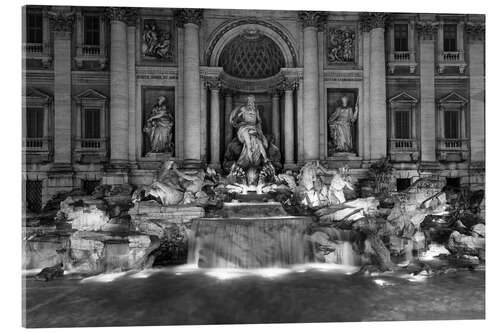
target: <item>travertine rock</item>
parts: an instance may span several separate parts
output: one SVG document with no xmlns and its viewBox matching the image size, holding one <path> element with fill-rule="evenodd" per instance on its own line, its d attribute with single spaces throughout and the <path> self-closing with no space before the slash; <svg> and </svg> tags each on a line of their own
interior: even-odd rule
<svg viewBox="0 0 500 333">
<path fill-rule="evenodd" d="M 479 256 L 483 254 L 485 249 L 485 238 L 479 237 L 470 236 L 462 234 L 457 231 L 453 231 L 451 234 L 446 247 L 453 254 Z"/>
<path fill-rule="evenodd" d="M 93 199 L 87 196 L 75 197 L 70 196 L 61 202 L 59 214 L 63 213 L 66 222 L 70 224 L 73 229 L 85 231 L 96 231 L 101 229 L 109 220 L 109 216 L 107 210 L 107 206 L 106 202 L 100 199 Z"/>
</svg>

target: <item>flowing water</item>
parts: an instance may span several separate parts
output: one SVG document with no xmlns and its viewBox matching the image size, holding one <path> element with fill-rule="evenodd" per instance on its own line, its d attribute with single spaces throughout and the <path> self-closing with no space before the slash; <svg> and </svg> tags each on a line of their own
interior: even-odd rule
<svg viewBox="0 0 500 333">
<path fill-rule="evenodd" d="M 310 264 L 288 268 L 248 269 L 200 269 L 188 267 L 121 273 L 105 274 L 81 280 L 67 279 L 41 282 L 28 277 L 25 281 L 25 313 L 27 327 L 108 326 L 137 325 L 263 323 L 331 322 L 346 321 L 481 319 L 485 317 L 485 271 L 461 271 L 428 277 L 392 274 L 369 277 L 354 275 L 355 267 L 319 264 Z"/>
</svg>

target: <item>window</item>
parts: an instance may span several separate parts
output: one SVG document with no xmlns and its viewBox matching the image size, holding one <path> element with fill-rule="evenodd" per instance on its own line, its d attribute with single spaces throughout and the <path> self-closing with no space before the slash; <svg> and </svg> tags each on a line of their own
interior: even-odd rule
<svg viewBox="0 0 500 333">
<path fill-rule="evenodd" d="M 453 52 L 457 51 L 457 25 L 455 24 L 444 24 L 443 29 L 443 50 L 446 52 Z"/>
<path fill-rule="evenodd" d="M 86 108 L 88 109 L 84 109 L 84 121 L 83 138 L 90 139 L 99 139 L 101 130 L 100 118 L 100 114 L 101 110 L 99 109 L 90 109 Z"/>
<path fill-rule="evenodd" d="M 43 43 L 43 17 L 41 13 L 29 13 L 25 16 L 27 16 L 27 32 L 26 39 L 27 43 Z"/>
<path fill-rule="evenodd" d="M 88 15 L 84 17 L 84 45 L 99 46 L 100 44 L 100 17 L 96 15 Z"/>
<path fill-rule="evenodd" d="M 408 25 L 406 24 L 395 24 L 394 27 L 394 49 L 396 52 L 399 51 L 408 51 Z"/>
<path fill-rule="evenodd" d="M 460 111 L 458 110 L 445 110 L 444 113 L 444 137 L 447 139 L 456 139 L 460 138 Z"/>
<path fill-rule="evenodd" d="M 44 125 L 43 124 L 44 112 L 44 108 L 27 108 L 26 117 L 26 138 L 41 138 L 44 136 L 43 129 Z"/>
<path fill-rule="evenodd" d="M 395 131 L 394 135 L 396 139 L 410 139 L 411 137 L 411 111 L 409 110 L 395 110 L 394 115 L 395 127 Z"/>
<path fill-rule="evenodd" d="M 36 180 L 27 180 L 25 184 L 26 186 L 25 190 L 26 198 L 26 208 L 30 211 L 37 213 L 42 210 L 42 181 Z"/>
</svg>

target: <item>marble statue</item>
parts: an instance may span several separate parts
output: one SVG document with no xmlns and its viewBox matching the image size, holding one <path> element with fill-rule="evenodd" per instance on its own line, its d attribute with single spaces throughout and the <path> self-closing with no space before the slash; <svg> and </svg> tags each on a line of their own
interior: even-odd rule
<svg viewBox="0 0 500 333">
<path fill-rule="evenodd" d="M 243 168 L 254 167 L 258 167 L 263 163 L 267 163 L 268 161 L 266 150 L 268 146 L 268 142 L 262 131 L 261 124 L 262 122 L 255 104 L 255 97 L 252 95 L 248 96 L 246 105 L 242 105 L 236 108 L 231 112 L 229 120 L 233 127 L 237 128 L 237 139 L 244 145 L 237 162 L 239 166 Z"/>
<path fill-rule="evenodd" d="M 344 193 L 344 188 L 348 188 L 354 190 L 353 186 L 347 181 L 338 173 L 335 173 L 331 181 L 328 194 L 328 200 L 330 205 L 335 205 L 342 204 L 346 201 Z"/>
<path fill-rule="evenodd" d="M 150 152 L 157 153 L 172 152 L 173 148 L 173 143 L 172 136 L 174 121 L 172 113 L 167 110 L 166 101 L 166 96 L 159 96 L 157 102 L 154 106 L 149 117 L 146 121 L 146 125 L 143 130 L 147 135 L 151 148 Z"/>
<path fill-rule="evenodd" d="M 353 135 L 353 125 L 356 121 L 358 117 L 358 101 L 356 101 L 356 105 L 353 107 L 349 105 L 349 98 L 345 94 L 341 99 L 341 105 L 336 108 L 328 118 L 329 133 L 334 152 L 354 152 Z"/>
<path fill-rule="evenodd" d="M 205 183 L 205 178 L 206 174 L 204 170 L 194 170 L 190 172 L 183 172 L 177 169 L 177 164 L 173 161 L 165 161 L 162 165 L 156 178 L 151 185 L 143 186 L 136 190 L 133 194 L 132 201 L 137 202 L 150 197 L 155 199 L 165 206 L 169 205 L 188 204 L 205 205 L 208 201 L 208 195 L 202 190 Z"/>
<path fill-rule="evenodd" d="M 264 192 L 264 187 L 277 182 L 275 167 L 281 168 L 281 155 L 278 148 L 273 144 L 274 140 L 270 141 L 264 136 L 261 125 L 262 121 L 255 105 L 255 97 L 251 94 L 247 99 L 247 103 L 236 107 L 230 114 L 229 120 L 233 127 L 237 128 L 237 137 L 231 141 L 226 150 L 224 161 L 224 169 L 229 170 L 228 180 L 229 184 L 228 188 L 233 192 L 245 193 L 248 191 L 254 191 L 260 194 Z"/>
</svg>

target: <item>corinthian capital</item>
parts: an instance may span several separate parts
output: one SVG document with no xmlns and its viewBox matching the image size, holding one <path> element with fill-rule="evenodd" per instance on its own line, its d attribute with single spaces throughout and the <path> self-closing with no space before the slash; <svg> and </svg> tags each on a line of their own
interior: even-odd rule
<svg viewBox="0 0 500 333">
<path fill-rule="evenodd" d="M 205 86 L 209 89 L 213 91 L 217 90 L 219 91 L 222 87 L 222 83 L 220 79 L 218 78 L 207 78 L 205 82 Z"/>
<path fill-rule="evenodd" d="M 111 21 L 118 21 L 127 22 L 127 8 L 119 7 L 109 7 L 107 8 L 106 9 L 106 14 L 107 18 Z"/>
<path fill-rule="evenodd" d="M 285 91 L 291 91 L 295 90 L 298 86 L 299 85 L 297 81 L 297 80 L 290 79 L 288 78 L 284 78 L 280 83 L 278 86 L 280 90 Z"/>
<path fill-rule="evenodd" d="M 471 40 L 484 40 L 485 32 L 485 25 L 484 23 L 480 23 L 468 22 L 465 26 L 465 30 Z"/>
<path fill-rule="evenodd" d="M 432 40 L 434 39 L 439 27 L 439 23 L 438 22 L 428 21 L 418 21 L 416 24 L 416 28 L 422 39 L 427 40 Z"/>
<path fill-rule="evenodd" d="M 183 25 L 187 23 L 192 23 L 198 25 L 200 25 L 203 17 L 203 10 L 201 9 L 179 9 L 175 11 L 175 15 L 176 21 L 178 24 Z"/>
<path fill-rule="evenodd" d="M 360 20 L 361 26 L 363 31 L 368 32 L 376 28 L 385 28 L 387 22 L 389 18 L 389 14 L 381 12 L 375 12 L 373 13 L 369 12 L 371 13 L 361 13 L 360 16 Z"/>
<path fill-rule="evenodd" d="M 307 27 L 323 28 L 323 27 L 326 22 L 327 17 L 326 13 L 318 11 L 303 11 L 298 13 L 300 22 L 301 21 L 304 28 Z"/>
<path fill-rule="evenodd" d="M 51 22 L 52 30 L 56 31 L 65 32 L 71 32 L 73 25 L 75 17 L 74 12 L 65 7 L 58 7 L 54 6 L 51 10 L 47 12 L 50 22 Z"/>
<path fill-rule="evenodd" d="M 126 11 L 125 16 L 125 20 L 128 26 L 135 26 L 137 23 L 138 13 L 138 9 L 136 8 L 127 8 Z"/>
</svg>

